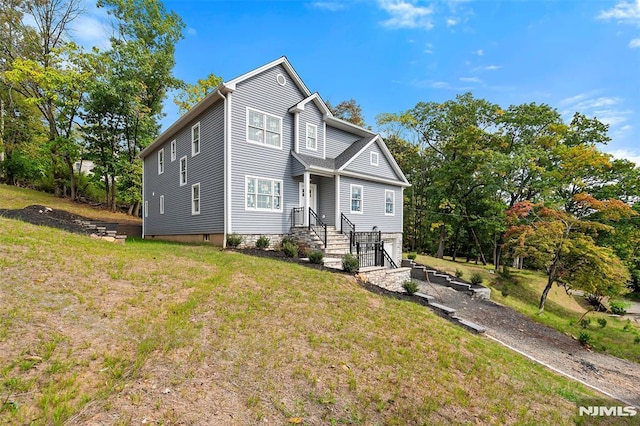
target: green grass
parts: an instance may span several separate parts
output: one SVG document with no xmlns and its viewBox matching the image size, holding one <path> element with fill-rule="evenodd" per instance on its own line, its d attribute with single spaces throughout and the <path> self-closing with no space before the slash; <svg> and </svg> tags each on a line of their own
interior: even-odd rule
<svg viewBox="0 0 640 426">
<path fill-rule="evenodd" d="M 574 403 L 579 399 L 597 396 L 593 392 L 481 337 L 467 332 L 414 303 L 387 298 L 366 291 L 350 276 L 325 272 L 290 263 L 226 252 L 207 245 L 190 245 L 133 239 L 119 245 L 0 218 L 0 255 L 3 278 L 0 282 L 3 309 L 0 319 L 0 411 L 0 423 L 47 425 L 95 423 L 125 424 L 140 423 L 143 416 L 158 424 L 194 423 L 285 424 L 299 417 L 304 424 L 384 424 L 389 425 L 472 423 L 489 424 L 572 424 L 580 421 Z M 0 208 L 4 208 L 5 192 L 16 192 L 0 186 Z M 61 209 L 54 198 L 37 202 Z"/>
<path fill-rule="evenodd" d="M 534 320 L 552 327 L 565 334 L 578 338 L 581 332 L 589 332 L 591 345 L 595 350 L 640 363 L 640 344 L 635 343 L 636 337 L 640 335 L 640 331 L 636 325 L 627 326 L 628 322 L 625 318 L 612 317 L 605 313 L 589 312 L 585 317 L 592 320 L 586 330 L 580 326 L 579 320 L 588 309 L 581 296 L 567 295 L 563 288 L 554 285 L 549 294 L 544 313 L 539 314 L 538 307 L 539 299 L 546 282 L 546 276 L 538 272 L 510 269 L 512 277 L 507 280 L 491 272 L 492 267 L 462 262 L 457 262 L 420 255 L 416 261 L 452 274 L 459 268 L 466 278 L 477 272 L 483 276 L 485 285 L 491 288 L 491 299 L 521 312 Z M 607 319 L 607 325 L 603 328 L 597 323 L 600 318 Z"/>
</svg>

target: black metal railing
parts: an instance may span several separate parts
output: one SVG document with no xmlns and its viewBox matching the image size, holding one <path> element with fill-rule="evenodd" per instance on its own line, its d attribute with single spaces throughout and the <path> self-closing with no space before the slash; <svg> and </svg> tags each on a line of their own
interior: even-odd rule
<svg viewBox="0 0 640 426">
<path fill-rule="evenodd" d="M 397 264 L 394 261 L 387 252 L 387 251 L 383 249 L 382 251 L 384 259 L 383 260 L 383 265 L 386 261 L 386 265 L 384 266 L 387 266 L 392 269 L 394 269 L 398 268 Z"/>
<path fill-rule="evenodd" d="M 292 226 L 294 227 L 299 226 L 303 226 L 304 224 L 304 208 L 302 207 L 296 207 L 292 209 Z"/>
<path fill-rule="evenodd" d="M 357 243 L 377 243 L 381 242 L 381 231 L 363 232 L 354 232 L 356 231 L 350 233 L 350 245 L 352 254 Z"/>
<path fill-rule="evenodd" d="M 320 239 L 323 242 L 325 250 L 327 246 L 327 226 L 310 207 L 309 210 L 309 230 L 312 230 Z"/>
<path fill-rule="evenodd" d="M 361 242 L 357 241 L 355 245 L 357 257 L 358 257 L 360 267 L 377 266 L 384 266 L 384 244 L 382 241 L 378 242 Z"/>
<path fill-rule="evenodd" d="M 355 232 L 355 225 L 343 214 L 345 213 L 341 213 L 341 219 L 340 232 L 343 234 L 350 235 Z"/>
</svg>

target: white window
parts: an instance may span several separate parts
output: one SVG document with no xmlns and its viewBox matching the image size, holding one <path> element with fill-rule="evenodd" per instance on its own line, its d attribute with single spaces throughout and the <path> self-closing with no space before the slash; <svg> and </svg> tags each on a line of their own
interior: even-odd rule
<svg viewBox="0 0 640 426">
<path fill-rule="evenodd" d="M 247 108 L 247 142 L 255 143 L 277 148 L 281 148 L 282 119 L 278 117 L 252 109 Z"/>
<path fill-rule="evenodd" d="M 351 198 L 350 196 L 351 204 L 351 213 L 363 213 L 363 187 L 360 185 L 355 185 L 351 184 L 350 186 Z"/>
<path fill-rule="evenodd" d="M 282 211 L 282 181 L 250 176 L 246 176 L 246 203 L 245 205 L 247 210 L 280 211 Z"/>
<path fill-rule="evenodd" d="M 145 201 L 144 206 L 144 213 L 145 217 L 148 217 L 148 201 Z"/>
<path fill-rule="evenodd" d="M 192 126 L 192 156 L 194 156 L 200 153 L 200 124 L 199 122 Z"/>
<path fill-rule="evenodd" d="M 171 160 L 172 162 L 176 160 L 177 149 L 176 146 L 176 140 L 173 140 L 171 143 Z"/>
<path fill-rule="evenodd" d="M 160 214 L 164 214 L 165 204 L 164 194 L 159 197 L 160 207 Z"/>
<path fill-rule="evenodd" d="M 200 183 L 195 183 L 197 184 L 192 185 L 192 215 L 196 215 L 200 214 L 200 203 L 201 199 L 200 190 Z"/>
<path fill-rule="evenodd" d="M 370 152 L 370 165 L 377 166 L 379 165 L 379 154 L 376 152 L 372 152 L 374 151 Z"/>
<path fill-rule="evenodd" d="M 391 190 L 385 190 L 385 215 L 391 216 L 395 215 L 395 191 Z"/>
<path fill-rule="evenodd" d="M 180 186 L 186 185 L 187 181 L 187 156 L 183 156 L 180 160 Z"/>
<path fill-rule="evenodd" d="M 164 148 L 158 152 L 158 174 L 162 174 L 164 171 Z"/>
<path fill-rule="evenodd" d="M 317 151 L 317 126 L 307 123 L 306 130 L 306 145 L 307 149 L 315 151 Z"/>
</svg>

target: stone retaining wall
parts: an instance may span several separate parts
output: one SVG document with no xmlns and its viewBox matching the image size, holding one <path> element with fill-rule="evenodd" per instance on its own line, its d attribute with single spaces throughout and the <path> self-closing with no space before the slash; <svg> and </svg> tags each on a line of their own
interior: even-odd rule
<svg viewBox="0 0 640 426">
<path fill-rule="evenodd" d="M 403 283 L 411 280 L 411 268 L 402 267 L 395 269 L 389 269 L 382 267 L 367 267 L 359 269 L 359 275 L 366 281 L 385 289 L 396 292 L 404 292 Z"/>
</svg>

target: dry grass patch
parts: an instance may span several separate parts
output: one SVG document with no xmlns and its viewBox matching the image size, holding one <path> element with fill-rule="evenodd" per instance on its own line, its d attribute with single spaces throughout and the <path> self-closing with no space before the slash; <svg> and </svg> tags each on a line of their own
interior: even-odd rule
<svg viewBox="0 0 640 426">
<path fill-rule="evenodd" d="M 575 399 L 592 393 L 581 386 L 555 375 L 485 339 L 469 333 L 432 314 L 422 306 L 375 295 L 358 286 L 352 277 L 324 272 L 289 263 L 219 251 L 213 247 L 137 241 L 121 246 L 0 218 L 0 247 L 4 256 L 0 286 L 4 310 L 0 320 L 0 372 L 1 422 L 20 424 L 130 424 L 144 421 L 165 424 L 255 424 L 267 420 L 273 425 L 300 419 L 305 424 L 446 424 L 457 423 L 512 424 L 520 423 L 569 424 L 575 420 Z"/>
</svg>

